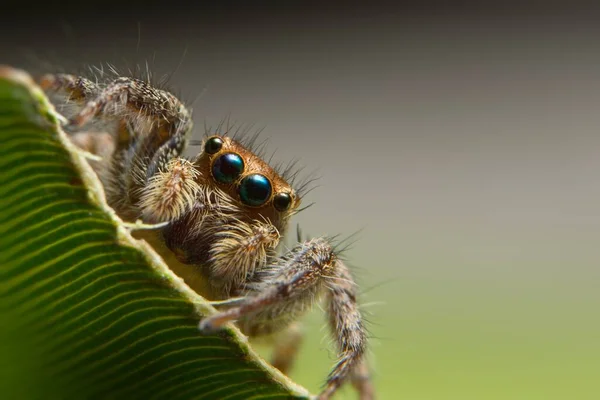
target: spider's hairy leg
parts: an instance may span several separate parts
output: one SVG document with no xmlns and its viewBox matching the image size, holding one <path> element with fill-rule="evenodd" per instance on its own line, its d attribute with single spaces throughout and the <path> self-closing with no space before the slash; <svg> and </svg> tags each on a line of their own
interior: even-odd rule
<svg viewBox="0 0 600 400">
<path fill-rule="evenodd" d="M 169 126 L 181 123 L 186 123 L 190 116 L 188 111 L 176 97 L 168 92 L 154 87 L 142 80 L 126 77 L 118 77 L 101 90 L 92 92 L 85 92 L 85 104 L 82 110 L 72 118 L 72 124 L 76 126 L 83 126 L 97 115 L 118 116 L 127 116 L 131 119 L 145 119 L 148 124 L 156 124 Z M 84 78 L 75 78 L 84 82 Z M 173 132 L 178 129 L 169 129 Z"/>
<path fill-rule="evenodd" d="M 357 295 L 356 286 L 348 269 L 342 262 L 338 262 L 334 277 L 328 284 L 329 289 L 328 298 L 328 312 L 330 328 L 337 340 L 339 359 L 336 365 L 329 375 L 326 386 L 321 395 L 320 399 L 327 399 L 342 385 L 346 377 L 350 376 L 352 383 L 359 393 L 361 400 L 369 400 L 374 399 L 374 391 L 371 385 L 364 355 L 366 348 L 366 332 L 363 321 L 357 305 Z"/>
<path fill-rule="evenodd" d="M 276 259 L 271 267 L 260 271 L 251 279 L 250 290 L 245 300 L 239 305 L 217 313 L 200 321 L 200 329 L 205 332 L 211 332 L 221 327 L 229 321 L 236 320 L 243 331 L 252 336 L 279 330 L 296 320 L 299 315 L 310 308 L 322 292 L 326 291 L 329 304 L 327 309 L 329 316 L 329 324 L 338 347 L 339 361 L 331 372 L 319 399 L 329 399 L 361 363 L 366 350 L 366 333 L 356 300 L 356 287 L 347 268 L 336 254 L 328 240 L 321 238 L 307 241 L 294 248 L 283 257 Z M 361 399 L 369 399 L 366 393 L 361 393 Z"/>
<path fill-rule="evenodd" d="M 39 84 L 42 89 L 46 91 L 65 91 L 68 95 L 70 100 L 76 101 L 81 103 L 90 99 L 98 95 L 100 89 L 97 84 L 86 78 L 68 74 L 46 74 L 39 79 Z"/>
<path fill-rule="evenodd" d="M 64 91 L 68 97 L 68 100 L 79 104 L 83 104 L 88 100 L 98 95 L 101 89 L 96 83 L 86 78 L 68 74 L 47 74 L 38 79 L 39 85 L 44 91 L 51 92 L 55 92 Z M 106 132 L 76 132 L 69 137 L 79 148 L 103 158 L 110 157 L 114 150 L 114 141 L 112 135 Z"/>
<path fill-rule="evenodd" d="M 41 80 L 43 88 L 56 90 L 62 89 L 68 92 L 72 98 L 83 104 L 82 108 L 70 121 L 71 127 L 81 127 L 97 116 L 118 120 L 118 128 L 113 137 L 112 156 L 99 173 L 106 189 L 108 202 L 122 215 L 131 218 L 142 217 L 145 222 L 154 223 L 176 219 L 193 206 L 193 198 L 199 189 L 196 180 L 199 174 L 191 162 L 179 157 L 185 149 L 187 137 L 192 128 L 191 114 L 179 100 L 169 92 L 155 88 L 146 82 L 128 77 L 119 77 L 100 89 L 89 80 L 69 75 L 45 75 Z M 80 141 L 94 143 L 101 139 L 84 136 Z"/>
</svg>

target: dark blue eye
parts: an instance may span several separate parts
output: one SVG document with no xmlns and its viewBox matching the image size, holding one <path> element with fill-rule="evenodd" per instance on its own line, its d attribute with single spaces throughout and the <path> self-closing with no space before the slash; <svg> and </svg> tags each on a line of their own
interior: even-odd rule
<svg viewBox="0 0 600 400">
<path fill-rule="evenodd" d="M 240 197 L 243 203 L 250 206 L 260 206 L 267 202 L 271 196 L 272 189 L 270 181 L 265 176 L 258 174 L 254 174 L 244 177 L 240 183 L 239 190 Z"/>
<path fill-rule="evenodd" d="M 213 164 L 212 169 L 212 173 L 216 180 L 222 183 L 233 183 L 242 173 L 244 169 L 244 161 L 240 156 L 234 153 L 227 153 L 218 157 Z"/>
</svg>

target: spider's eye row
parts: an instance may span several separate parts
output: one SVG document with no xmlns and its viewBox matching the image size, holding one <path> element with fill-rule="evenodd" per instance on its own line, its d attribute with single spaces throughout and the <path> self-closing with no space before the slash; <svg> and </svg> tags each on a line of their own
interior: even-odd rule
<svg viewBox="0 0 600 400">
<path fill-rule="evenodd" d="M 244 204 L 256 207 L 263 205 L 270 199 L 272 191 L 272 186 L 268 178 L 260 174 L 252 174 L 243 178 L 239 186 L 239 192 L 240 198 Z"/>
<path fill-rule="evenodd" d="M 207 140 L 205 144 L 204 151 L 208 154 L 215 154 L 220 151 L 223 145 L 223 140 L 219 137 L 212 137 Z"/>
<path fill-rule="evenodd" d="M 273 203 L 275 209 L 281 212 L 286 211 L 291 206 L 292 200 L 292 196 L 288 193 L 278 193 L 278 194 L 274 196 Z"/>
<path fill-rule="evenodd" d="M 212 166 L 212 174 L 217 181 L 223 183 L 232 183 L 237 180 L 244 170 L 244 161 L 238 154 L 232 153 L 227 153 L 218 157 L 214 162 Z"/>
<path fill-rule="evenodd" d="M 265 175 L 255 173 L 245 176 L 239 182 L 237 187 L 240 199 L 245 205 L 253 207 L 260 207 L 269 201 L 272 197 L 273 189 L 271 182 Z M 239 155 L 235 153 L 226 153 L 217 157 L 212 164 L 212 174 L 216 181 L 226 184 L 231 184 L 237 181 L 244 172 L 245 164 L 243 158 Z M 283 192 L 273 195 L 273 206 L 277 211 L 284 212 L 290 208 L 292 201 L 292 194 Z M 208 154 L 211 151 L 218 152 L 222 146 L 223 142 L 219 137 L 212 137 L 206 141 L 205 150 Z"/>
</svg>

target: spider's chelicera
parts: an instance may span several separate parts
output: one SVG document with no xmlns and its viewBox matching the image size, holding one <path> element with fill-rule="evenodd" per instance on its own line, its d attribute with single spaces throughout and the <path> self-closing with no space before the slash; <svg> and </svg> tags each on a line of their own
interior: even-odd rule
<svg viewBox="0 0 600 400">
<path fill-rule="evenodd" d="M 120 77 L 105 85 L 99 85 L 85 78 L 62 74 L 43 76 L 39 83 L 47 91 L 64 90 L 71 100 L 82 106 L 70 120 L 71 138 L 79 146 L 102 157 L 102 161 L 93 164 L 104 186 L 108 203 L 126 221 L 141 220 L 146 223 L 168 222 L 159 232 L 161 242 L 155 247 L 167 249 L 162 255 L 172 267 L 180 266 L 192 274 L 183 277 L 191 287 L 196 276 L 207 282 L 204 295 L 218 302 L 220 311 L 201 320 L 199 328 L 206 333 L 214 332 L 229 322 L 235 322 L 243 332 L 251 337 L 279 333 L 272 364 L 285 373 L 291 368 L 300 340 L 297 319 L 323 296 L 326 300 L 329 325 L 338 348 L 338 361 L 329 375 L 319 398 L 328 400 L 348 378 L 359 392 L 361 399 L 373 399 L 374 395 L 365 358 L 367 335 L 357 303 L 357 289 L 351 274 L 328 238 L 320 237 L 299 243 L 289 251 L 279 254 L 278 245 L 289 224 L 290 217 L 299 211 L 300 196 L 290 184 L 286 173 L 280 173 L 240 140 L 216 131 L 203 141 L 200 154 L 190 159 L 182 157 L 192 125 L 191 113 L 175 96 L 142 80 Z M 114 120 L 116 128 L 105 134 L 78 129 L 100 117 Z"/>
</svg>

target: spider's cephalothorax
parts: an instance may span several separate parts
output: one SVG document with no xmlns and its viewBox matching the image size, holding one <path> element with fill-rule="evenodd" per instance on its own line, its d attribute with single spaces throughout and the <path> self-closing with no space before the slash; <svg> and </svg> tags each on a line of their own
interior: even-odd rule
<svg viewBox="0 0 600 400">
<path fill-rule="evenodd" d="M 280 232 L 285 232 L 289 218 L 299 204 L 299 199 L 290 185 L 260 158 L 253 154 L 238 142 L 228 137 L 215 135 L 206 139 L 203 144 L 203 151 L 189 164 L 196 178 L 189 184 L 193 196 L 185 207 L 186 211 L 178 218 L 173 220 L 164 230 L 164 237 L 167 247 L 176 254 L 181 263 L 200 266 L 216 291 L 216 295 L 222 298 L 242 295 L 251 277 L 275 255 L 275 250 L 280 238 Z M 144 196 L 144 206 L 152 212 L 156 212 L 155 202 L 162 198 L 159 190 L 149 190 Z M 158 188 L 165 186 L 164 180 L 172 179 L 167 174 L 155 181 Z"/>
<path fill-rule="evenodd" d="M 207 136 L 198 155 L 190 160 L 182 157 L 192 125 L 190 113 L 180 101 L 169 92 L 155 88 L 145 81 L 121 77 L 103 86 L 80 77 L 60 74 L 44 76 L 40 82 L 45 90 L 63 90 L 82 107 L 70 120 L 68 127 L 72 132 L 72 140 L 83 149 L 101 156 L 93 165 L 104 185 L 108 202 L 124 220 L 133 221 L 140 219 L 146 223 L 167 223 L 160 231 L 160 246 L 167 249 L 174 263 L 184 266 L 208 283 L 210 295 L 223 309 L 199 322 L 203 332 L 215 331 L 228 322 L 235 321 L 242 331 L 252 337 L 285 331 L 275 349 L 274 365 L 285 372 L 291 367 L 300 337 L 295 321 L 321 297 L 326 297 L 329 323 L 340 356 L 320 395 L 320 399 L 328 399 L 348 377 L 364 400 L 375 398 L 364 356 L 366 349 L 366 331 L 357 304 L 357 289 L 351 274 L 327 238 L 316 238 L 300 243 L 283 254 L 278 254 L 278 245 L 291 217 L 298 209 L 300 198 L 283 174 L 279 173 L 241 141 L 217 132 Z M 115 128 L 105 133 L 78 131 L 81 126 L 100 118 L 113 121 Z"/>
</svg>

